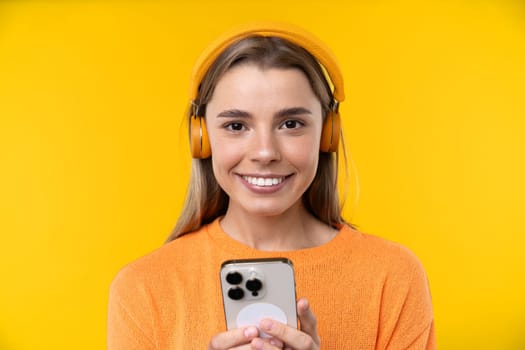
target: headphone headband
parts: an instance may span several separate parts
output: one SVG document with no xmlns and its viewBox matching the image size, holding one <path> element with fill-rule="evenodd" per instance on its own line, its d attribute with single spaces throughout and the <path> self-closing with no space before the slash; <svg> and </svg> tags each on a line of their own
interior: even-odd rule
<svg viewBox="0 0 525 350">
<path fill-rule="evenodd" d="M 333 96 L 337 103 L 345 100 L 343 78 L 338 63 L 334 55 L 328 47 L 320 40 L 301 28 L 289 24 L 266 22 L 257 22 L 244 25 L 225 33 L 212 43 L 200 56 L 197 60 L 193 70 L 190 82 L 190 89 L 189 93 L 191 102 L 195 100 L 198 94 L 198 88 L 204 76 L 212 64 L 222 52 L 227 47 L 237 41 L 253 35 L 259 35 L 269 37 L 278 37 L 289 41 L 305 49 L 313 55 L 328 73 L 328 77 L 334 87 Z"/>
</svg>

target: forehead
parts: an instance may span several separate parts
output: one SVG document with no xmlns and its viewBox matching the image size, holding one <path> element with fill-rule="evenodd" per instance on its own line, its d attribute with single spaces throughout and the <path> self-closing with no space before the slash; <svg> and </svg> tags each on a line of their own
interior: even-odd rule
<svg viewBox="0 0 525 350">
<path fill-rule="evenodd" d="M 273 102 L 277 104 L 303 104 L 320 103 L 313 90 L 304 72 L 296 68 L 264 68 L 254 64 L 247 63 L 234 66 L 223 74 L 219 79 L 208 105 L 237 103 L 256 104 L 269 103 Z"/>
</svg>

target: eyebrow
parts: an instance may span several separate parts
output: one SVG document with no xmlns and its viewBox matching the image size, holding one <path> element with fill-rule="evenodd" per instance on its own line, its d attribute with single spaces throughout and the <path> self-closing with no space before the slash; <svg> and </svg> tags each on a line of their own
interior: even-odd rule
<svg viewBox="0 0 525 350">
<path fill-rule="evenodd" d="M 311 111 L 303 107 L 292 107 L 290 108 L 285 108 L 280 110 L 275 113 L 275 118 L 281 118 L 289 116 L 303 115 L 307 114 L 311 115 L 312 113 Z M 241 110 L 237 109 L 232 109 L 228 110 L 221 111 L 218 115 L 217 113 L 217 118 L 247 118 L 252 116 L 252 114 L 246 111 Z"/>
<path fill-rule="evenodd" d="M 227 110 L 221 111 L 218 115 L 217 113 L 217 118 L 246 118 L 251 116 L 251 114 L 245 111 L 237 109 L 229 109 L 231 110 Z"/>
<path fill-rule="evenodd" d="M 278 111 L 275 115 L 276 117 L 280 118 L 290 116 L 304 115 L 307 114 L 311 115 L 312 113 L 311 111 L 303 107 L 293 107 L 291 108 L 286 108 Z"/>
</svg>

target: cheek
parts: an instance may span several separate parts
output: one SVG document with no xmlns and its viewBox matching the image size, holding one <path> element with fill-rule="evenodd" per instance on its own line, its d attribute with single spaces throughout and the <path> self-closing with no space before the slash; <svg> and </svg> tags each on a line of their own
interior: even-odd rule
<svg viewBox="0 0 525 350">
<path fill-rule="evenodd" d="M 231 143 L 225 142 L 212 143 L 211 144 L 213 170 L 216 175 L 222 173 L 226 172 L 237 164 L 242 157 L 241 152 L 242 148 L 238 147 Z"/>
<path fill-rule="evenodd" d="M 293 163 L 295 167 L 300 168 L 304 172 L 310 172 L 314 174 L 316 173 L 319 157 L 319 145 L 318 145 L 310 140 L 306 140 L 306 142 L 297 143 L 288 145 L 284 150 L 283 148 L 283 153 L 289 162 Z"/>
</svg>

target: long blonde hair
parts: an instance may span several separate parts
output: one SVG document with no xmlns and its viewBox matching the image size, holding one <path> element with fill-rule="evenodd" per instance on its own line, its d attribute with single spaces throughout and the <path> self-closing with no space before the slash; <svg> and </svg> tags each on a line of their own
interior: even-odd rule
<svg viewBox="0 0 525 350">
<path fill-rule="evenodd" d="M 240 63 L 248 63 L 257 65 L 263 69 L 274 68 L 291 69 L 300 69 L 306 76 L 315 94 L 320 101 L 325 116 L 333 97 L 331 90 L 323 69 L 314 56 L 303 48 L 291 43 L 287 40 L 275 37 L 251 36 L 235 43 L 226 48 L 211 66 L 205 75 L 199 87 L 198 95 L 195 101 L 204 114 L 206 105 L 211 98 L 216 85 L 225 72 Z M 205 159 L 193 159 L 189 184 L 183 209 L 173 231 L 166 241 L 168 242 L 184 234 L 197 230 L 204 225 L 225 214 L 228 207 L 229 197 L 221 188 L 217 182 L 213 173 L 211 158 Z M 332 153 L 326 153 L 320 152 L 317 171 L 314 179 L 302 198 L 305 208 L 318 219 L 330 226 L 335 227 L 345 222 L 342 216 L 337 187 L 338 163 L 338 152 Z"/>
</svg>

